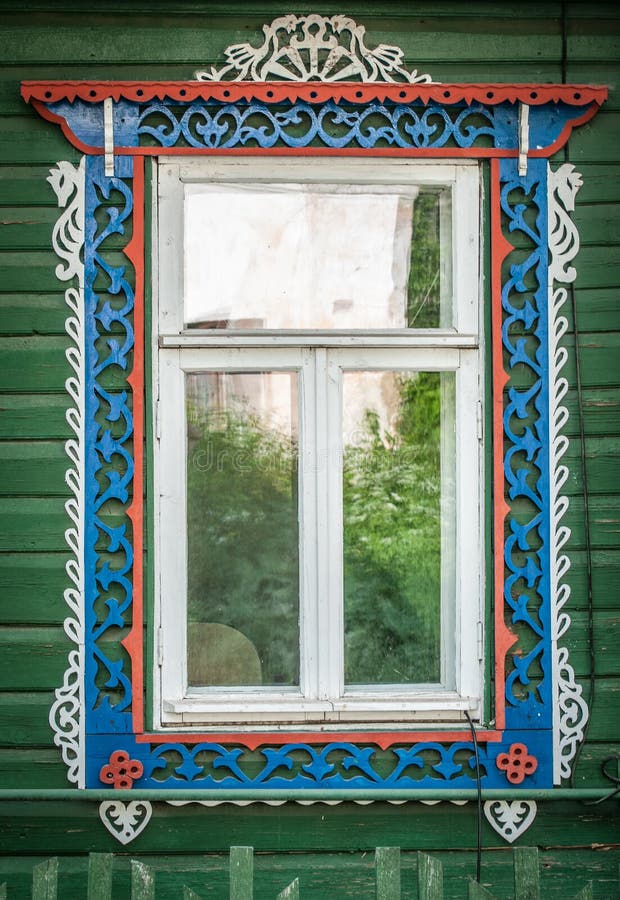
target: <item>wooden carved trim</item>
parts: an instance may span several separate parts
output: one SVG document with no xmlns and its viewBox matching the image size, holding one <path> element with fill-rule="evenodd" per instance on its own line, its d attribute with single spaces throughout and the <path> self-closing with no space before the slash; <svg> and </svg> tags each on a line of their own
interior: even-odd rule
<svg viewBox="0 0 620 900">
<path fill-rule="evenodd" d="M 49 721 L 54 733 L 54 741 L 61 751 L 67 770 L 67 779 L 81 787 L 85 786 L 84 711 L 84 545 L 85 522 L 84 511 L 85 409 L 84 265 L 82 259 L 85 236 L 84 226 L 85 192 L 85 158 L 75 168 L 70 162 L 60 162 L 51 170 L 48 178 L 62 210 L 53 231 L 53 248 L 62 261 L 54 269 L 58 280 L 73 282 L 65 291 L 65 299 L 70 311 L 65 326 L 72 342 L 65 355 L 74 373 L 64 383 L 73 404 L 67 411 L 66 419 L 75 436 L 66 442 L 65 447 L 70 463 L 65 479 L 73 495 L 64 505 L 72 524 L 64 533 L 71 554 L 65 566 L 71 585 L 63 594 L 71 615 L 64 620 L 65 631 L 76 648 L 70 651 L 62 685 L 56 689 L 54 702 L 50 710 Z"/>
<path fill-rule="evenodd" d="M 408 71 L 403 65 L 403 51 L 397 46 L 381 44 L 372 49 L 365 45 L 365 27 L 356 23 L 352 18 L 341 14 L 328 17 L 316 14 L 301 16 L 290 14 L 275 19 L 262 27 L 264 38 L 262 45 L 255 47 L 248 42 L 229 46 L 224 52 L 227 62 L 222 68 L 195 72 L 195 78 L 202 81 L 239 80 L 261 81 L 280 80 L 305 82 L 315 80 L 326 82 L 355 80 L 365 82 L 383 81 L 392 82 L 428 83 L 432 80 L 429 74 L 418 75 L 417 70 Z"/>
</svg>

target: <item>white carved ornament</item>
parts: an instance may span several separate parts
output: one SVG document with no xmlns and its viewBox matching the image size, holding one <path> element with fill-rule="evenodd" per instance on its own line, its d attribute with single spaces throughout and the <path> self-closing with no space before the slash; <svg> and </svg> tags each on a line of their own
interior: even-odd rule
<svg viewBox="0 0 620 900">
<path fill-rule="evenodd" d="M 484 802 L 484 812 L 488 821 L 495 831 L 508 842 L 512 843 L 526 831 L 534 821 L 537 811 L 537 805 L 535 801 L 523 800 L 508 801 L 502 800 L 493 800 Z"/>
<path fill-rule="evenodd" d="M 569 557 L 560 552 L 570 536 L 570 529 L 561 523 L 570 503 L 561 491 L 569 475 L 568 467 L 560 462 L 568 447 L 568 438 L 562 432 L 568 419 L 568 409 L 562 404 L 568 390 L 568 380 L 560 375 L 568 357 L 566 349 L 560 343 L 568 327 L 567 319 L 559 313 L 567 298 L 567 288 L 556 286 L 557 282 L 572 283 L 578 274 L 571 264 L 579 249 L 579 234 L 568 213 L 574 210 L 576 194 L 582 183 L 581 175 L 569 164 L 564 164 L 556 171 L 548 170 L 548 242 L 550 254 L 549 273 L 549 332 L 550 436 L 551 568 L 552 677 L 554 695 L 553 711 L 554 761 L 554 784 L 570 776 L 572 761 L 582 740 L 589 713 L 580 685 L 576 683 L 574 670 L 568 661 L 568 650 L 557 645 L 570 626 L 570 616 L 562 610 L 570 596 L 570 586 L 563 580 L 570 566 Z"/>
<path fill-rule="evenodd" d="M 56 276 L 63 281 L 77 279 L 77 287 L 71 286 L 65 292 L 65 300 L 71 312 L 64 326 L 72 341 L 65 355 L 74 373 L 67 379 L 65 386 L 73 404 L 67 411 L 66 418 L 75 436 L 66 442 L 65 449 L 71 463 L 64 478 L 73 495 L 64 506 L 73 524 L 64 533 L 71 555 L 65 568 L 72 585 L 64 591 L 64 598 L 72 614 L 64 620 L 64 630 L 77 648 L 70 651 L 62 686 L 55 690 L 55 701 L 50 710 L 49 721 L 54 733 L 54 741 L 61 751 L 63 760 L 68 770 L 67 779 L 79 787 L 84 787 L 83 690 L 84 656 L 84 580 L 83 550 L 84 532 L 84 391 L 85 387 L 84 366 L 84 269 L 81 254 L 84 243 L 84 207 L 85 157 L 77 167 L 63 161 L 51 170 L 48 179 L 56 194 L 58 204 L 63 210 L 54 227 L 52 241 L 55 252 L 63 261 L 56 266 Z"/>
<path fill-rule="evenodd" d="M 249 43 L 231 45 L 225 51 L 227 64 L 219 70 L 212 66 L 210 70 L 195 72 L 195 78 L 200 81 L 243 80 L 260 82 L 278 80 L 304 82 L 314 80 L 325 82 L 341 81 L 430 83 L 432 79 L 428 74 L 418 75 L 417 70 L 407 71 L 403 66 L 403 51 L 397 46 L 381 44 L 371 50 L 365 44 L 365 28 L 343 14 L 327 17 L 315 14 L 300 17 L 291 14 L 275 18 L 271 24 L 263 26 L 264 42 L 256 48 Z"/>
<path fill-rule="evenodd" d="M 141 800 L 131 801 L 127 803 L 119 800 L 105 801 L 100 804 L 99 813 L 101 820 L 111 835 L 124 845 L 134 840 L 147 827 L 152 815 L 152 807 L 149 801 Z"/>
</svg>

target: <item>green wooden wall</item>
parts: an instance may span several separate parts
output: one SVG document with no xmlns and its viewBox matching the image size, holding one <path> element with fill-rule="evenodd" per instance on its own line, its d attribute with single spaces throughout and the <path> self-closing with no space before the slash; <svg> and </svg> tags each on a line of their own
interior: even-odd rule
<svg viewBox="0 0 620 900">
<path fill-rule="evenodd" d="M 370 43 L 396 43 L 404 49 L 407 64 L 444 81 L 582 82 L 610 85 L 610 99 L 597 117 L 572 135 L 567 153 L 584 177 L 575 217 L 583 241 L 577 263 L 577 326 L 567 334 L 570 423 L 570 505 L 571 661 L 592 703 L 591 722 L 574 777 L 574 787 L 614 787 L 601 773 L 601 761 L 620 750 L 620 590 L 620 524 L 618 448 L 620 444 L 620 109 L 620 13 L 612 2 L 421 2 L 404 0 L 304 3 L 275 0 L 167 0 L 113 0 L 99 4 L 0 0 L 0 521 L 0 788 L 63 788 L 68 783 L 47 719 L 55 687 L 61 683 L 70 646 L 63 630 L 65 574 L 65 472 L 67 344 L 63 287 L 55 279 L 51 232 L 58 211 L 45 175 L 56 160 L 78 160 L 58 128 L 42 120 L 19 97 L 21 79 L 187 79 L 195 69 L 222 62 L 222 50 L 231 43 L 257 38 L 262 24 L 285 12 L 347 13 L 366 26 Z M 251 844 L 256 848 L 256 897 L 272 897 L 299 874 L 302 897 L 374 897 L 374 846 L 403 847 L 403 896 L 415 896 L 415 850 L 424 849 L 443 857 L 447 896 L 466 897 L 465 876 L 475 874 L 476 806 L 375 805 L 196 808 L 158 806 L 148 829 L 124 852 L 115 869 L 115 896 L 127 896 L 130 856 L 152 863 L 164 896 L 173 896 L 182 882 L 200 892 L 198 872 L 209 866 L 213 887 L 204 896 L 227 897 L 227 852 L 230 845 Z M 121 850 L 99 822 L 96 802 L 41 800 L 0 804 L 0 883 L 8 881 L 10 897 L 28 897 L 33 861 L 60 855 L 59 897 L 82 896 L 87 851 Z M 540 847 L 545 894 L 550 897 L 571 896 L 590 878 L 597 898 L 616 897 L 620 839 L 617 799 L 590 806 L 574 801 L 544 802 L 523 842 Z M 483 822 L 483 879 L 502 897 L 513 895 L 512 859 L 501 839 Z M 588 558 L 591 562 L 592 628 L 588 606 Z M 583 415 L 585 459 L 580 438 L 580 408 Z M 577 358 L 583 392 L 579 404 Z M 584 472 L 589 500 L 585 516 Z"/>
</svg>

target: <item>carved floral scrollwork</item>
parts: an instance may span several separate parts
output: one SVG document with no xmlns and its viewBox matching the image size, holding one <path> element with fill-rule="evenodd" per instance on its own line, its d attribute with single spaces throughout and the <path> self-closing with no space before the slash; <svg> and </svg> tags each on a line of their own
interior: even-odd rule
<svg viewBox="0 0 620 900">
<path fill-rule="evenodd" d="M 195 79 L 203 81 L 239 80 L 262 81 L 276 80 L 303 81 L 319 80 L 325 82 L 341 81 L 431 83 L 430 75 L 406 70 L 403 65 L 403 51 L 397 46 L 381 44 L 372 49 L 365 45 L 365 28 L 343 14 L 327 17 L 314 14 L 299 17 L 291 14 L 279 17 L 263 27 L 264 40 L 260 46 L 254 47 L 249 43 L 231 45 L 225 51 L 227 64 L 220 69 L 214 68 L 196 72 Z"/>
<path fill-rule="evenodd" d="M 421 149 L 451 147 L 468 148 L 484 144 L 493 135 L 494 125 L 493 113 L 479 104 L 448 110 L 434 104 L 415 107 L 405 104 L 386 104 L 374 102 L 362 108 L 328 101 L 319 108 L 300 99 L 286 108 L 275 109 L 264 103 L 255 101 L 246 106 L 226 104 L 216 108 L 203 100 L 171 109 L 159 102 L 148 104 L 140 113 L 138 128 L 141 143 L 154 143 L 163 147 L 187 146 L 198 149 L 227 149 L 257 145 L 266 149 L 279 146 L 297 149 L 310 146 L 314 143 L 335 149 L 357 146 L 365 150 L 384 145 L 392 147 Z"/>
<path fill-rule="evenodd" d="M 550 253 L 549 272 L 549 335 L 551 518 L 551 556 L 552 652 L 554 703 L 554 782 L 558 783 L 571 775 L 571 764 L 583 739 L 589 712 L 581 687 L 576 681 L 574 670 L 568 661 L 568 649 L 557 645 L 570 626 L 570 616 L 563 610 L 570 597 L 570 586 L 563 580 L 570 567 L 569 557 L 561 552 L 570 536 L 570 528 L 560 523 L 569 508 L 568 498 L 561 493 L 569 474 L 568 467 L 560 461 L 568 448 L 568 439 L 562 432 L 568 419 L 568 410 L 563 404 L 568 388 L 568 380 L 560 374 L 568 359 L 568 353 L 561 341 L 568 327 L 567 318 L 560 313 L 568 295 L 565 287 L 558 287 L 557 283 L 573 283 L 577 271 L 570 264 L 579 250 L 579 237 L 577 229 L 569 215 L 574 210 L 576 194 L 582 184 L 581 176 L 571 164 L 565 164 L 555 171 L 548 169 L 548 241 Z"/>
<path fill-rule="evenodd" d="M 77 648 L 70 651 L 62 685 L 55 692 L 55 700 L 50 710 L 49 721 L 54 733 L 54 741 L 61 751 L 69 782 L 84 786 L 83 696 L 84 650 L 84 502 L 85 408 L 84 265 L 81 257 L 84 244 L 85 162 L 83 158 L 77 167 L 66 161 L 59 162 L 50 172 L 48 180 L 56 194 L 58 204 L 62 211 L 54 227 L 52 241 L 55 252 L 63 261 L 56 266 L 56 276 L 63 281 L 78 281 L 65 290 L 65 300 L 70 311 L 66 324 L 66 330 L 72 342 L 65 355 L 74 373 L 64 383 L 73 405 L 67 410 L 66 419 L 75 437 L 66 442 L 65 449 L 70 462 L 65 478 L 72 495 L 64 506 L 72 524 L 65 532 L 65 539 L 72 554 L 64 567 L 72 585 L 63 593 L 71 614 L 64 620 L 64 630 Z"/>
</svg>

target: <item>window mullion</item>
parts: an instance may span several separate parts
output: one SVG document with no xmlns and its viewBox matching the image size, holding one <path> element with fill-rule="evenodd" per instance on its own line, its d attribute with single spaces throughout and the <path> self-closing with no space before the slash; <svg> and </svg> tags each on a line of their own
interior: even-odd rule
<svg viewBox="0 0 620 900">
<path fill-rule="evenodd" d="M 343 695 L 343 566 L 342 503 L 342 373 L 340 367 L 328 350 L 321 348 L 316 350 L 317 426 L 319 453 L 317 475 L 318 545 L 319 590 L 318 599 L 319 621 L 319 644 L 321 655 L 320 678 L 320 698 L 333 699 Z"/>
<path fill-rule="evenodd" d="M 302 695 L 307 699 L 319 698 L 319 672 L 321 668 L 320 643 L 320 628 L 318 615 L 317 598 L 319 594 L 318 565 L 319 526 L 318 521 L 316 478 L 319 466 L 318 461 L 316 416 L 317 398 L 314 352 L 305 349 L 302 353 L 303 362 L 300 375 L 299 442 L 299 509 L 300 601 L 300 686 Z"/>
</svg>

